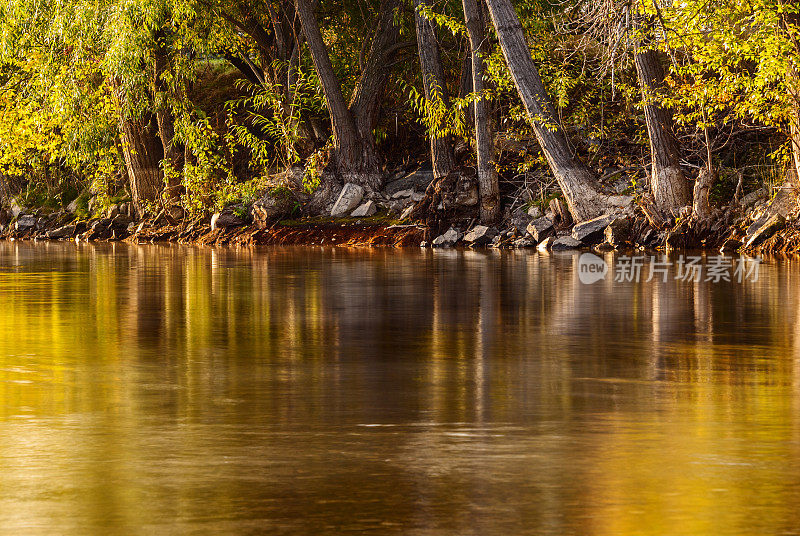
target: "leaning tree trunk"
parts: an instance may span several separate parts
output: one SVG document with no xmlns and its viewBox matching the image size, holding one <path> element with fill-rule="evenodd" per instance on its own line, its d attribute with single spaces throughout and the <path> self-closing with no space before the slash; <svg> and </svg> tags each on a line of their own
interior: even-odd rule
<svg viewBox="0 0 800 536">
<path fill-rule="evenodd" d="M 643 48 L 640 43 L 634 55 L 636 69 L 644 104 L 644 109 L 650 144 L 652 163 L 651 188 L 656 208 L 665 216 L 676 215 L 679 209 L 691 204 L 692 196 L 688 182 L 680 167 L 679 160 L 679 145 L 673 131 L 673 118 L 672 111 L 658 104 L 658 93 L 664 89 L 664 72 L 658 52 L 652 49 Z"/>
<path fill-rule="evenodd" d="M 164 185 L 163 174 L 160 165 L 163 158 L 163 147 L 157 135 L 157 126 L 154 118 L 150 113 L 141 118 L 124 118 L 121 122 L 121 134 L 123 153 L 128 175 L 132 200 L 140 218 L 145 215 L 148 204 L 157 202 Z"/>
<path fill-rule="evenodd" d="M 600 193 L 595 174 L 572 153 L 563 130 L 557 121 L 554 109 L 531 56 L 522 26 L 510 0 L 486 0 L 508 67 L 533 126 L 538 141 L 567 201 L 571 213 L 577 221 L 587 220 L 600 215 L 616 205 L 615 200 Z M 620 202 L 627 203 L 628 199 L 620 198 Z"/>
<path fill-rule="evenodd" d="M 488 113 L 488 104 L 483 94 L 484 88 L 483 74 L 484 70 L 483 55 L 486 49 L 485 44 L 485 23 L 477 0 L 463 0 L 463 7 L 470 44 L 471 58 L 472 88 L 476 98 L 472 106 L 474 115 L 474 122 L 476 141 L 477 165 L 477 172 L 479 184 L 480 204 L 480 216 L 483 223 L 495 223 L 499 216 L 499 190 L 497 173 L 493 162 L 494 152 L 493 138 Z"/>
<path fill-rule="evenodd" d="M 421 71 L 425 96 L 428 101 L 443 105 L 445 108 L 449 103 L 449 95 L 447 89 L 437 40 L 434 29 L 430 21 L 419 11 L 426 6 L 425 0 L 414 0 L 415 10 L 415 22 Z M 434 178 L 444 177 L 452 172 L 455 166 L 455 160 L 452 141 L 449 136 L 442 136 L 432 131 L 430 137 L 431 153 Z"/>
<path fill-rule="evenodd" d="M 341 85 L 333 68 L 313 10 L 308 0 L 295 0 L 295 5 L 313 61 L 322 85 L 331 120 L 335 144 L 332 156 L 337 174 L 346 182 L 352 182 L 373 189 L 378 189 L 381 185 L 381 175 L 376 158 L 372 158 L 370 154 L 372 145 L 363 143 L 355 122 L 342 94 Z"/>
</svg>

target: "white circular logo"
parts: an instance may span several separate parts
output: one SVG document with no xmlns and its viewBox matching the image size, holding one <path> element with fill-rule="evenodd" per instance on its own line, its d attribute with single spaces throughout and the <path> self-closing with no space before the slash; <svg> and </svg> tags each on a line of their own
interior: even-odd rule
<svg viewBox="0 0 800 536">
<path fill-rule="evenodd" d="M 578 275 L 581 282 L 585 284 L 592 284 L 600 280 L 604 279 L 608 271 L 608 264 L 601 258 L 591 253 L 582 253 L 579 259 L 578 266 Z"/>
</svg>

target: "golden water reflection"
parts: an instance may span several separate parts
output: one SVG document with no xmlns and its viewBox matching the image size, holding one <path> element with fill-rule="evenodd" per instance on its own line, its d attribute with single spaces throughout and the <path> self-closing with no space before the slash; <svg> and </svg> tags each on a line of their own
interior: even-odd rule
<svg viewBox="0 0 800 536">
<path fill-rule="evenodd" d="M 199 534 L 218 533 L 335 534 L 358 531 L 386 534 L 797 534 L 800 530 L 800 366 L 800 268 L 797 261 L 773 261 L 762 267 L 758 283 L 580 283 L 576 276 L 577 256 L 516 252 L 411 251 L 322 249 L 203 249 L 172 246 L 0 243 L 0 534 Z"/>
</svg>

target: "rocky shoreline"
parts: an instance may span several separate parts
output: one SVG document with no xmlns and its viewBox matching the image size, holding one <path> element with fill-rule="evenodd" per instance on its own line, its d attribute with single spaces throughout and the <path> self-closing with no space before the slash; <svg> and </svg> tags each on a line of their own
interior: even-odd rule
<svg viewBox="0 0 800 536">
<path fill-rule="evenodd" d="M 128 241 L 134 243 L 165 242 L 205 245 L 305 245 L 387 247 L 457 247 L 554 250 L 593 249 L 599 251 L 622 249 L 652 250 L 697 249 L 752 253 L 794 253 L 800 251 L 800 225 L 797 212 L 797 195 L 794 189 L 782 189 L 770 200 L 765 190 L 750 195 L 730 206 L 715 210 L 711 217 L 701 222 L 679 217 L 667 227 L 657 227 L 636 204 L 587 221 L 574 223 L 562 200 L 556 197 L 545 204 L 529 204 L 507 211 L 499 225 L 489 226 L 476 223 L 477 187 L 469 176 L 461 176 L 433 181 L 431 176 L 417 172 L 392 180 L 381 192 L 368 192 L 355 184 L 345 184 L 325 211 L 326 216 L 302 216 L 302 207 L 312 199 L 289 187 L 273 188 L 253 203 L 230 206 L 212 215 L 175 218 L 162 211 L 158 216 L 136 220 L 130 202 L 110 206 L 102 216 L 82 219 L 69 209 L 49 214 L 14 205 L 11 211 L 0 216 L 0 240 Z"/>
</svg>

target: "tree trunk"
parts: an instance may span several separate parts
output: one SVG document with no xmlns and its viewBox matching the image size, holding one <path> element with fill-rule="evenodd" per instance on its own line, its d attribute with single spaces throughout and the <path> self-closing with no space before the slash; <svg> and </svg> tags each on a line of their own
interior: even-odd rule
<svg viewBox="0 0 800 536">
<path fill-rule="evenodd" d="M 800 101 L 796 100 L 794 104 L 794 108 L 792 112 L 790 133 L 793 156 L 794 169 L 795 185 L 796 187 L 800 188 Z M 798 88 L 798 92 L 795 98 L 800 98 L 800 88 Z"/>
<path fill-rule="evenodd" d="M 790 121 L 790 138 L 792 149 L 794 168 L 796 181 L 794 185 L 800 189 L 800 73 L 795 65 L 788 74 L 788 86 L 790 94 L 790 100 L 792 107 Z M 790 20 L 790 24 L 797 26 L 800 25 L 800 14 L 794 14 Z M 796 39 L 795 44 L 795 52 L 797 57 L 800 58 L 800 44 Z"/>
<path fill-rule="evenodd" d="M 425 0 L 414 0 L 415 10 L 415 22 L 421 71 L 425 96 L 428 101 L 440 101 L 446 107 L 449 103 L 449 97 L 446 85 L 437 39 L 431 22 L 420 13 L 420 9 L 426 6 Z M 434 178 L 444 177 L 453 171 L 455 164 L 452 141 L 449 136 L 440 136 L 432 132 L 430 135 L 431 153 Z"/>
<path fill-rule="evenodd" d="M 155 119 L 151 114 L 147 114 L 142 118 L 124 118 L 121 122 L 121 134 L 123 153 L 128 174 L 132 199 L 138 215 L 142 217 L 146 213 L 147 204 L 157 202 L 164 185 L 162 170 L 160 164 L 163 158 L 163 146 L 156 134 L 157 128 Z"/>
<path fill-rule="evenodd" d="M 399 33 L 394 21 L 395 9 L 398 4 L 398 0 L 383 0 L 380 5 L 378 26 L 372 39 L 363 69 L 354 89 L 349 108 L 354 117 L 357 129 L 365 148 L 364 157 L 370 167 L 379 168 L 380 162 L 376 148 L 374 131 L 378 120 L 381 100 L 389 78 L 390 70 L 390 63 L 393 47 L 397 42 Z"/>
<path fill-rule="evenodd" d="M 168 50 L 164 43 L 166 36 L 164 30 L 160 30 L 155 33 L 156 47 L 154 51 L 153 96 L 155 104 L 155 114 L 159 135 L 163 148 L 164 159 L 174 173 L 170 176 L 170 182 L 167 186 L 174 191 L 180 184 L 180 174 L 182 170 L 184 147 L 175 143 L 174 118 L 169 100 L 169 89 L 164 79 L 169 69 L 169 57 Z"/>
<path fill-rule="evenodd" d="M 322 86 L 331 121 L 335 143 L 332 156 L 337 174 L 346 182 L 352 182 L 371 189 L 380 189 L 382 178 L 377 163 L 377 159 L 371 157 L 370 150 L 371 144 L 362 143 L 355 121 L 344 99 L 340 83 L 333 68 L 313 10 L 308 0 L 295 0 L 295 7 L 301 21 L 303 32 Z"/>
<path fill-rule="evenodd" d="M 639 43 L 634 56 L 636 69 L 644 104 L 644 109 L 650 144 L 652 162 L 651 189 L 657 209 L 665 215 L 677 215 L 678 209 L 691 204 L 692 197 L 689 184 L 679 165 L 679 145 L 673 131 L 673 120 L 672 111 L 658 104 L 658 94 L 664 87 L 664 72 L 657 50 L 643 49 Z"/>
<path fill-rule="evenodd" d="M 483 223 L 487 224 L 496 222 L 499 216 L 499 190 L 497 173 L 494 164 L 494 148 L 492 130 L 488 115 L 488 104 L 483 96 L 484 86 L 483 75 L 484 71 L 483 56 L 485 52 L 485 22 L 481 14 L 478 0 L 463 0 L 463 8 L 470 42 L 471 58 L 472 88 L 477 97 L 472 106 L 474 115 L 477 161 L 477 172 L 479 184 L 480 204 L 480 216 Z"/>
<path fill-rule="evenodd" d="M 556 118 L 554 109 L 531 56 L 521 24 L 510 0 L 486 0 L 504 55 L 519 93 L 533 126 L 537 139 L 560 186 L 575 220 L 581 221 L 600 216 L 610 208 L 630 202 L 625 198 L 614 199 L 599 192 L 595 174 L 574 155 L 569 146 L 565 135 Z"/>
</svg>

